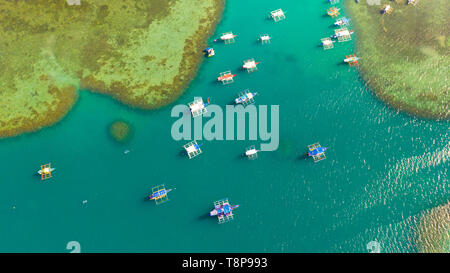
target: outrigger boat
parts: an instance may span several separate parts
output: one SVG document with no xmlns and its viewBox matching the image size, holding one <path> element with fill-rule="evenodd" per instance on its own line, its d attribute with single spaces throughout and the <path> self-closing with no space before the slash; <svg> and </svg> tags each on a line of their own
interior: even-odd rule
<svg viewBox="0 0 450 273">
<path fill-rule="evenodd" d="M 224 42 L 226 44 L 234 43 L 235 39 L 234 38 L 238 35 L 236 35 L 231 32 L 226 32 L 228 33 L 223 33 L 220 37 L 219 39 L 215 39 L 214 42 L 218 42 L 220 40 Z"/>
<path fill-rule="evenodd" d="M 354 33 L 354 31 L 352 30 L 346 30 L 346 29 L 339 32 L 336 32 L 336 33 L 330 36 L 330 38 L 334 39 L 338 39 L 342 37 L 347 37 Z"/>
<path fill-rule="evenodd" d="M 335 41 L 329 38 L 325 38 L 321 39 L 321 44 L 325 50 L 334 48 L 333 42 L 334 44 L 335 42 Z"/>
<path fill-rule="evenodd" d="M 354 54 L 352 55 L 347 55 L 345 59 L 344 58 L 344 62 L 350 64 L 348 65 L 353 66 L 358 65 L 358 61 L 361 59 Z"/>
<path fill-rule="evenodd" d="M 219 75 L 221 76 L 217 77 L 217 81 L 221 82 L 226 81 L 227 81 L 234 78 L 235 76 L 236 78 L 236 74 L 234 74 L 228 73 L 230 74 Z"/>
<path fill-rule="evenodd" d="M 188 105 L 190 109 L 192 116 L 195 117 L 199 116 L 207 112 L 207 111 L 206 107 L 210 104 L 210 100 L 208 97 L 207 102 L 205 102 L 201 99 L 203 98 L 195 98 L 194 101 L 189 104 Z"/>
<path fill-rule="evenodd" d="M 272 19 L 276 22 L 278 22 L 278 21 L 286 19 L 286 17 L 284 11 L 282 9 L 278 9 L 278 10 L 271 11 L 271 15 L 270 15 Z"/>
<path fill-rule="evenodd" d="M 270 43 L 272 37 L 271 37 L 267 34 L 263 34 L 265 35 L 260 35 L 259 41 L 260 40 L 262 44 L 265 44 Z"/>
<path fill-rule="evenodd" d="M 237 104 L 241 104 L 245 105 L 254 102 L 254 98 L 257 94 L 257 92 L 251 92 L 247 89 L 239 95 L 239 97 L 235 99 L 235 103 Z"/>
<path fill-rule="evenodd" d="M 158 204 L 158 205 L 167 201 L 168 201 L 167 193 L 168 194 L 173 189 L 166 189 L 164 184 L 154 187 L 152 190 L 152 194 L 149 196 L 148 197 L 149 200 L 155 200 L 156 204 Z"/>
<path fill-rule="evenodd" d="M 321 160 L 326 159 L 325 151 L 327 150 L 327 147 L 322 147 L 319 142 L 308 146 L 308 151 L 307 155 L 313 158 L 315 163 L 316 162 L 321 161 Z"/>
<path fill-rule="evenodd" d="M 213 48 L 209 48 L 209 47 L 204 50 L 206 57 L 211 57 L 215 55 L 215 52 Z"/>
<path fill-rule="evenodd" d="M 256 159 L 257 157 L 257 153 L 259 152 L 255 147 L 253 144 L 252 146 L 251 146 L 246 149 L 245 156 L 246 156 L 250 159 Z"/>
<path fill-rule="evenodd" d="M 248 72 L 252 72 L 257 70 L 258 69 L 257 66 L 260 62 L 255 62 L 255 60 L 254 59 L 250 59 L 245 61 L 244 62 L 244 63 L 242 67 L 243 69 L 247 69 Z"/>
<path fill-rule="evenodd" d="M 224 72 L 220 73 L 220 75 L 217 79 L 217 81 L 221 81 L 224 85 L 225 84 L 233 82 L 233 78 L 237 75 L 235 74 L 231 74 L 231 72 L 229 71 Z"/>
<path fill-rule="evenodd" d="M 332 17 L 336 17 L 340 14 L 339 12 L 340 8 L 332 7 L 327 10 L 327 14 Z"/>
<path fill-rule="evenodd" d="M 347 25 L 350 21 L 351 19 L 344 17 L 342 18 L 341 18 L 337 20 L 336 21 L 334 24 L 336 26 L 342 26 Z"/>
<path fill-rule="evenodd" d="M 235 206 L 230 205 L 228 200 L 227 198 L 214 202 L 214 207 L 216 208 L 210 212 L 210 216 L 216 216 L 218 217 L 218 221 L 220 224 L 226 222 L 233 220 L 233 215 L 232 211 L 240 206 L 238 205 L 233 205 Z"/>
<path fill-rule="evenodd" d="M 50 164 L 41 165 L 41 169 L 36 172 L 41 176 L 41 180 L 45 180 L 52 177 L 52 172 L 55 171 L 55 168 L 51 168 L 51 164 L 49 163 Z"/>
<path fill-rule="evenodd" d="M 195 157 L 201 154 L 202 152 L 201 148 L 200 148 L 202 144 L 198 144 L 195 140 L 191 142 L 190 142 L 183 146 L 189 158 L 190 159 Z"/>
</svg>

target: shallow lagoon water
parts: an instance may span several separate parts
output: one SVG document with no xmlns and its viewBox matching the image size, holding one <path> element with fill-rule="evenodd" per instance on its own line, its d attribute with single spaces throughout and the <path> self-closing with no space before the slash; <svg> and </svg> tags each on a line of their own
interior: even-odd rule
<svg viewBox="0 0 450 273">
<path fill-rule="evenodd" d="M 82 91 L 79 100 L 69 114 L 57 125 L 38 132 L 0 141 L 1 166 L 0 193 L 0 252 L 69 252 L 65 245 L 70 241 L 78 241 L 83 252 L 366 252 L 367 243 L 374 240 L 380 242 L 382 252 L 415 252 L 413 219 L 423 211 L 442 204 L 449 199 L 448 177 L 449 139 L 449 122 L 438 122 L 416 118 L 400 113 L 377 100 L 361 79 L 358 71 L 340 63 L 345 56 L 353 52 L 354 43 L 335 44 L 335 49 L 324 51 L 319 45 L 320 39 L 333 34 L 332 19 L 323 16 L 330 5 L 325 1 L 282 1 L 227 1 L 223 18 L 210 42 L 217 55 L 203 62 L 196 78 L 182 96 L 170 106 L 149 112 L 129 108 L 105 96 Z M 251 161 L 238 157 L 254 141 L 202 141 L 203 154 L 191 161 L 179 154 L 187 141 L 173 141 L 170 131 L 174 118 L 169 117 L 173 105 L 190 103 L 194 96 L 210 97 L 213 104 L 224 105 L 231 102 L 239 91 L 246 88 L 257 91 L 256 105 L 280 105 L 280 147 L 276 152 L 261 152 L 257 160 Z M 233 222 L 222 225 L 206 215 L 213 207 L 213 201 L 227 196 L 232 204 L 240 204 Z M 109 135 L 108 126 L 117 118 L 133 124 L 134 136 L 127 145 L 116 143 Z M 152 187 L 162 183 L 176 189 L 169 194 L 170 202 L 157 206 L 145 199 Z M 329 148 L 326 160 L 316 163 L 302 158 L 308 145 L 318 141 Z M 34 174 L 40 165 L 48 161 L 57 169 L 52 179 L 43 182 Z M 227 86 L 215 83 L 218 73 L 230 69 L 237 74 L 235 82 Z M 233 45 L 213 44 L 213 39 L 230 30 L 238 34 Z M 268 12 L 282 7 L 287 13 L 287 19 L 276 23 L 266 19 Z M 260 62 L 259 71 L 249 74 L 239 68 L 248 57 Z M 271 45 L 260 45 L 256 39 L 266 32 L 273 37 Z"/>
</svg>

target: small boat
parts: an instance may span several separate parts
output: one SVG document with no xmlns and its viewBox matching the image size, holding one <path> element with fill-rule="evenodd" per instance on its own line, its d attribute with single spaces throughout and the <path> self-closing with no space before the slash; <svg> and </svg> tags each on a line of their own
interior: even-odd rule
<svg viewBox="0 0 450 273">
<path fill-rule="evenodd" d="M 148 197 L 150 201 L 151 200 L 156 200 L 166 196 L 171 190 L 172 192 L 172 189 L 165 190 L 167 189 L 163 188 L 154 192 Z"/>
<path fill-rule="evenodd" d="M 37 173 L 40 175 L 44 174 L 42 173 L 46 174 L 50 173 L 56 170 L 54 169 L 56 168 L 52 168 L 47 167 L 43 168 L 44 169 L 38 171 Z"/>
<path fill-rule="evenodd" d="M 344 36 L 348 36 L 354 33 L 354 31 L 352 30 L 346 30 L 339 32 L 330 36 L 333 39 L 337 39 Z"/>
<path fill-rule="evenodd" d="M 209 48 L 209 47 L 204 50 L 206 57 L 211 57 L 215 55 L 215 52 L 213 48 Z"/>
<path fill-rule="evenodd" d="M 214 202 L 214 209 L 208 214 L 211 216 L 217 216 L 218 220 L 220 224 L 233 220 L 234 216 L 232 211 L 240 206 L 238 205 L 233 205 L 235 206 L 230 205 L 230 204 L 227 198 Z"/>
<path fill-rule="evenodd" d="M 308 156 L 313 158 L 315 163 L 320 161 L 326 159 L 325 151 L 327 150 L 327 147 L 322 147 L 318 142 L 310 145 L 308 145 L 308 150 L 309 152 L 307 154 Z"/>
<path fill-rule="evenodd" d="M 341 26 L 345 25 L 349 23 L 351 19 L 344 17 L 342 18 L 337 20 L 334 24 L 336 26 Z"/>
<path fill-rule="evenodd" d="M 246 156 L 249 157 L 254 157 L 257 153 L 258 151 L 254 148 L 247 150 L 245 153 Z"/>
<path fill-rule="evenodd" d="M 345 60 L 344 58 L 344 62 L 349 63 L 353 63 L 357 62 L 360 58 L 353 55 L 352 56 L 348 56 Z"/>
<path fill-rule="evenodd" d="M 221 206 L 217 206 L 215 209 L 210 212 L 210 216 L 216 216 L 225 214 L 225 215 L 230 213 L 233 210 L 239 207 L 239 205 L 236 205 L 232 206 L 228 203 L 226 203 Z"/>
<path fill-rule="evenodd" d="M 244 69 L 251 69 L 256 68 L 256 66 L 261 62 L 250 61 L 248 62 L 247 62 L 241 67 Z"/>
<path fill-rule="evenodd" d="M 230 74 L 225 74 L 218 77 L 217 80 L 218 81 L 223 81 L 232 80 L 236 75 L 237 74 L 233 74 L 229 73 Z"/>
<path fill-rule="evenodd" d="M 315 149 L 309 151 L 307 155 L 310 156 L 314 156 L 324 153 L 327 149 L 327 147 L 316 147 L 318 148 L 313 148 Z"/>
<path fill-rule="evenodd" d="M 235 39 L 234 38 L 238 35 L 236 35 L 231 32 L 227 32 L 222 34 L 219 39 L 215 39 L 214 42 L 219 42 L 220 40 L 224 42 L 226 44 L 234 43 Z"/>
<path fill-rule="evenodd" d="M 322 39 L 322 46 L 328 47 L 332 46 L 332 44 L 336 42 L 336 41 L 328 39 L 324 39 L 323 41 Z"/>
<path fill-rule="evenodd" d="M 247 93 L 242 93 L 239 97 L 235 99 L 235 103 L 238 104 L 245 104 L 249 102 L 253 101 L 253 99 L 257 94 L 257 92 L 245 92 Z"/>
</svg>

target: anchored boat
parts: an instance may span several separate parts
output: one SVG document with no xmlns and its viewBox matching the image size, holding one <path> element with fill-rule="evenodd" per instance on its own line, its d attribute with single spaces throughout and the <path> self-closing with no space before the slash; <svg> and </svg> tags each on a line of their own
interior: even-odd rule
<svg viewBox="0 0 450 273">
<path fill-rule="evenodd" d="M 245 91 L 240 93 L 238 98 L 235 99 L 235 103 L 237 104 L 241 104 L 246 105 L 254 102 L 254 98 L 257 94 L 257 92 L 250 92 L 247 88 Z"/>
<path fill-rule="evenodd" d="M 235 35 L 231 32 L 226 32 L 228 33 L 224 33 L 219 37 L 221 38 L 213 40 L 215 41 L 213 42 L 218 42 L 219 40 L 219 39 L 224 42 L 226 44 L 230 44 L 235 42 L 235 37 L 238 35 Z"/>
<path fill-rule="evenodd" d="M 209 47 L 204 50 L 206 57 L 211 57 L 215 55 L 215 52 L 213 48 L 209 48 Z"/>
<path fill-rule="evenodd" d="M 358 61 L 361 59 L 354 54 L 352 55 L 347 55 L 345 59 L 344 58 L 344 62 L 349 64 L 349 66 L 354 66 L 358 65 Z"/>
<path fill-rule="evenodd" d="M 41 169 L 37 172 L 40 176 L 41 174 L 41 180 L 45 180 L 51 178 L 52 176 L 52 172 L 56 169 L 51 167 L 51 163 L 49 163 L 47 164 L 41 165 Z"/>
<path fill-rule="evenodd" d="M 226 197 L 225 199 L 219 200 L 215 202 L 214 203 L 214 208 L 215 209 L 210 212 L 210 216 L 217 216 L 219 224 L 220 224 L 233 220 L 233 210 L 239 207 L 239 205 L 233 205 L 235 206 L 230 205 L 228 200 Z"/>
<path fill-rule="evenodd" d="M 351 19 L 344 17 L 342 18 L 341 18 L 337 20 L 336 21 L 334 24 L 336 26 L 343 26 L 348 25 Z"/>
<path fill-rule="evenodd" d="M 167 194 L 173 189 L 166 189 L 164 184 L 152 188 L 152 194 L 147 198 L 150 200 L 155 200 L 156 204 L 160 204 L 168 201 L 169 200 L 167 196 Z"/>
<path fill-rule="evenodd" d="M 236 75 L 237 74 L 232 74 L 231 71 L 224 71 L 226 72 L 221 72 L 219 78 L 218 76 L 217 81 L 221 81 L 224 85 L 227 84 L 231 83 L 235 80 L 233 79 Z"/>
<path fill-rule="evenodd" d="M 247 69 L 247 70 L 249 73 L 257 70 L 258 69 L 257 66 L 260 62 L 255 62 L 255 60 L 254 59 L 250 59 L 245 61 L 244 62 L 244 63 L 242 67 L 243 69 Z"/>
<path fill-rule="evenodd" d="M 321 160 L 326 159 L 325 151 L 327 150 L 327 147 L 322 147 L 318 142 L 308 146 L 309 153 L 308 151 L 307 155 L 313 158 L 315 163 L 316 162 L 321 161 Z"/>
</svg>

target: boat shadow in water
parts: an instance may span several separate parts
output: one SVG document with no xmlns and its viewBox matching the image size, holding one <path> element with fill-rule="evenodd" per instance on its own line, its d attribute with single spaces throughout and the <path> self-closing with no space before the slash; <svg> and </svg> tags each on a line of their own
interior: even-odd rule
<svg viewBox="0 0 450 273">
<path fill-rule="evenodd" d="M 246 157 L 245 153 L 242 153 L 236 156 L 236 159 L 241 160 L 247 159 L 247 155 Z"/>
<path fill-rule="evenodd" d="M 204 213 L 206 214 L 203 214 L 197 217 L 198 220 L 205 220 L 213 217 L 210 217 L 209 213 Z"/>
<path fill-rule="evenodd" d="M 304 153 L 304 154 L 298 157 L 297 159 L 300 160 L 307 160 L 309 157 L 307 153 Z"/>
<path fill-rule="evenodd" d="M 187 152 L 183 149 L 179 151 L 178 156 L 181 157 L 188 157 L 188 156 Z"/>
</svg>

